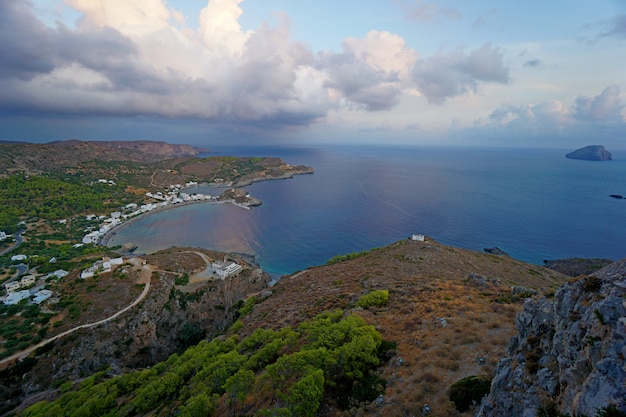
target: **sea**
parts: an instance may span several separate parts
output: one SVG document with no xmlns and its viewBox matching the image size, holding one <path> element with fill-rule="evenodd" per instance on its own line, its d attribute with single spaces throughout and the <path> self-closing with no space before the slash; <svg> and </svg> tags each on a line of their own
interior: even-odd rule
<svg viewBox="0 0 626 417">
<path fill-rule="evenodd" d="M 385 246 L 418 232 L 443 244 L 481 251 L 485 248 L 498 247 L 514 258 L 542 266 L 544 260 L 577 257 L 620 259 L 626 256 L 626 199 L 611 198 L 611 194 L 626 195 L 626 152 L 613 152 L 613 162 L 570 160 L 563 156 L 572 149 L 467 148 L 388 146 L 336 146 L 314 147 L 287 146 L 215 147 L 210 155 L 271 156 L 283 158 L 288 164 L 313 166 L 315 173 L 284 180 L 263 181 L 244 188 L 263 202 L 262 206 L 248 210 L 229 204 L 192 204 L 145 215 L 117 232 L 108 244 L 115 245 L 129 242 L 138 246 L 137 253 L 149 253 L 173 246 L 188 246 L 253 255 L 262 268 L 276 278 L 324 263 L 334 256 Z M 201 186 L 188 191 L 219 195 L 224 190 Z"/>
</svg>

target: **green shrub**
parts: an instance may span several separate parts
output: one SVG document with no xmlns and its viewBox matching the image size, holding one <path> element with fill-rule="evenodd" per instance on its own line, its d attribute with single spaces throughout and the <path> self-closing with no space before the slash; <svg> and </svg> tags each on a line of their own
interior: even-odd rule
<svg viewBox="0 0 626 417">
<path fill-rule="evenodd" d="M 455 382 L 451 387 L 449 399 L 454 402 L 456 409 L 460 412 L 468 411 L 474 400 L 479 403 L 483 397 L 489 393 L 490 389 L 491 381 L 487 378 L 483 376 L 470 376 Z"/>
<path fill-rule="evenodd" d="M 357 301 L 356 306 L 363 308 L 368 308 L 372 306 L 380 307 L 384 306 L 387 302 L 389 297 L 389 290 L 375 290 L 363 296 Z"/>
<path fill-rule="evenodd" d="M 189 282 L 189 277 L 187 273 L 185 273 L 175 278 L 175 285 L 180 286 L 184 286 L 188 284 Z"/>
</svg>

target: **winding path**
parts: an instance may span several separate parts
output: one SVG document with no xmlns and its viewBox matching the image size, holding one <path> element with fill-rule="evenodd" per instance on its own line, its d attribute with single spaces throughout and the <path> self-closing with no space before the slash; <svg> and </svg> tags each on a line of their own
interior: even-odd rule
<svg viewBox="0 0 626 417">
<path fill-rule="evenodd" d="M 147 295 L 150 289 L 151 279 L 153 268 L 149 265 L 142 265 L 142 260 L 138 258 L 133 258 L 132 261 L 133 265 L 137 267 L 141 266 L 141 271 L 138 283 L 141 284 L 145 284 L 143 291 L 131 304 L 108 317 L 104 319 L 94 322 L 77 326 L 43 341 L 26 349 L 0 360 L 0 369 L 1 369 L 15 361 L 23 359 L 39 348 L 49 343 L 66 336 L 78 330 L 90 328 L 103 324 L 115 319 L 135 306 L 143 300 Z"/>
<path fill-rule="evenodd" d="M 24 230 L 20 230 L 15 233 L 15 239 L 16 241 L 13 245 L 6 249 L 2 251 L 0 251 L 0 256 L 4 255 L 8 253 L 9 253 L 15 249 L 20 246 L 23 241 L 23 239 L 21 235 Z"/>
</svg>

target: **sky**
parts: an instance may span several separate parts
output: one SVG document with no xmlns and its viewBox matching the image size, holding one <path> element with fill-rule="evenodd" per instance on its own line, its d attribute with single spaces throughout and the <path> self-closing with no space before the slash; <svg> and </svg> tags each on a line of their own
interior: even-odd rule
<svg viewBox="0 0 626 417">
<path fill-rule="evenodd" d="M 0 140 L 43 142 L 74 138 L 86 140 L 157 140 L 206 146 L 248 144 L 382 144 L 574 148 L 601 143 L 609 149 L 626 149 L 626 0 L 562 0 L 517 2 L 490 0 L 315 0 L 1 0 L 0 5 Z"/>
</svg>

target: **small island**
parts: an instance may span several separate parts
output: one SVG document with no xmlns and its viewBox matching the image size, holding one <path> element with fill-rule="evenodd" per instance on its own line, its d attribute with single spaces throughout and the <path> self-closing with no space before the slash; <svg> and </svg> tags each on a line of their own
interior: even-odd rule
<svg viewBox="0 0 626 417">
<path fill-rule="evenodd" d="M 573 159 L 593 161 L 607 161 L 612 160 L 612 154 L 608 151 L 601 145 L 591 145 L 576 150 L 564 156 L 569 159 Z"/>
</svg>

